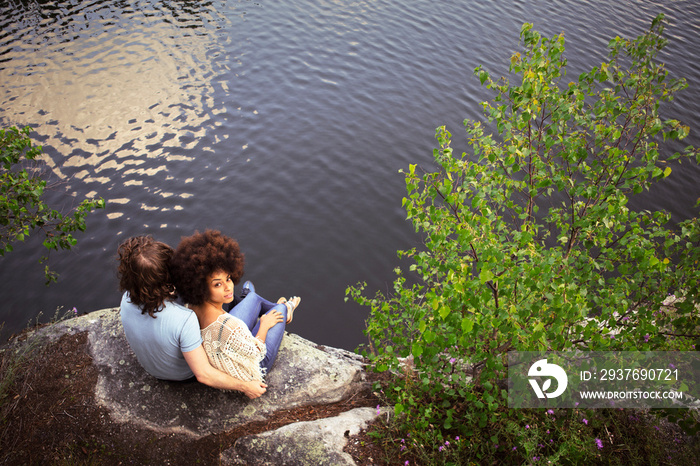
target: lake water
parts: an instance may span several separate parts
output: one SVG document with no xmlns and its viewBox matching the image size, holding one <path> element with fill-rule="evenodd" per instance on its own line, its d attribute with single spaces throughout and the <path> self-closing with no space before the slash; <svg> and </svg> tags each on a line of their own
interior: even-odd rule
<svg viewBox="0 0 700 466">
<path fill-rule="evenodd" d="M 318 0 L 276 1 L 0 0 L 0 125 L 32 125 L 36 142 L 43 144 L 48 165 L 59 183 L 51 192 L 52 200 L 66 206 L 87 195 L 106 198 L 107 208 L 92 214 L 75 250 L 50 255 L 51 264 L 61 276 L 60 282 L 45 288 L 39 241 L 28 241 L 0 261 L 0 321 L 5 321 L 4 337 L 25 327 L 42 312 L 41 321 L 75 306 L 80 313 L 119 305 L 115 253 L 119 242 L 132 235 L 149 234 L 172 245 L 196 230 L 218 229 L 238 240 L 246 254 L 246 275 L 264 297 L 299 295 L 304 299 L 289 330 L 319 343 L 350 349 L 365 341 L 362 331 L 368 310 L 343 300 L 346 287 L 365 279 L 371 292 L 390 288 L 398 261 L 395 251 L 420 244 L 400 205 L 406 189 L 398 170 L 414 163 L 431 166 L 435 127 L 446 124 L 453 134 L 456 150 L 468 150 L 462 120 L 482 118 L 478 103 L 491 97 L 471 73 L 479 63 L 494 74 L 505 75 L 510 55 L 519 50 L 518 37 L 521 24 L 528 21 L 547 36 L 566 32 L 570 77 L 603 61 L 608 40 L 617 35 L 636 38 L 659 12 L 667 14 L 669 46 L 662 57 L 674 75 L 687 77 L 690 86 L 668 109 L 694 130 L 685 143 L 700 145 L 700 1 L 569 0 L 537 1 Z M 654 191 L 634 200 L 637 207 L 670 209 L 676 220 L 693 217 L 700 175 L 697 165 L 684 164 Z"/>
</svg>

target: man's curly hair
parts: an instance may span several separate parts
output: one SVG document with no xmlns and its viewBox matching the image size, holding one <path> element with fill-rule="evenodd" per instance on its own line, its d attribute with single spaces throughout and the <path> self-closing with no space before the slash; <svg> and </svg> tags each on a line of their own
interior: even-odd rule
<svg viewBox="0 0 700 466">
<path fill-rule="evenodd" d="M 126 240 L 117 248 L 119 263 L 118 270 L 120 291 L 128 291 L 131 302 L 141 308 L 143 314 L 147 313 L 155 319 L 155 313 L 161 311 L 164 307 L 164 300 L 173 298 L 174 287 L 172 283 L 169 267 L 169 263 L 173 254 L 173 248 L 166 244 L 155 240 L 149 236 L 137 236 Z"/>
<path fill-rule="evenodd" d="M 209 286 L 207 280 L 211 274 L 221 271 L 230 275 L 234 285 L 239 283 L 244 271 L 244 257 L 237 242 L 215 230 L 207 230 L 203 233 L 197 232 L 189 237 L 183 237 L 176 249 L 171 262 L 171 267 L 174 283 L 178 293 L 186 303 L 193 305 L 202 305 L 209 295 Z"/>
</svg>

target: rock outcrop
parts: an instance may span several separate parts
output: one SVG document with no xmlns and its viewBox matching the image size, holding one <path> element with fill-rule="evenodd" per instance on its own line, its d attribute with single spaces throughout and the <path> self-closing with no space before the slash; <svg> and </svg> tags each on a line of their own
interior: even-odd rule
<svg viewBox="0 0 700 466">
<path fill-rule="evenodd" d="M 252 422 L 266 420 L 279 411 L 310 405 L 329 404 L 345 399 L 366 388 L 367 382 L 361 358 L 353 353 L 335 348 L 324 348 L 293 334 L 285 334 L 275 365 L 266 378 L 268 389 L 265 395 L 252 401 L 240 393 L 216 390 L 196 382 L 176 383 L 160 381 L 147 374 L 138 363 L 125 338 L 117 309 L 107 309 L 64 321 L 36 330 L 42 337 L 56 339 L 63 335 L 87 331 L 91 355 L 99 373 L 95 391 L 96 402 L 108 409 L 113 420 L 160 432 L 185 434 L 194 438 L 225 432 Z M 239 439 L 235 446 L 221 454 L 221 464 L 354 464 L 351 457 L 342 451 L 348 435 L 355 434 L 377 415 L 376 408 L 358 408 L 334 418 L 291 424 L 273 431 Z"/>
<path fill-rule="evenodd" d="M 222 464 L 235 465 L 244 465 L 271 466 L 296 464 L 303 465 L 331 466 L 354 465 L 355 463 L 350 455 L 342 451 L 348 436 L 356 435 L 365 424 L 377 416 L 375 408 L 357 408 L 332 418 L 290 424 L 270 432 L 244 437 L 237 442 L 235 447 L 224 452 L 221 456 Z"/>
</svg>

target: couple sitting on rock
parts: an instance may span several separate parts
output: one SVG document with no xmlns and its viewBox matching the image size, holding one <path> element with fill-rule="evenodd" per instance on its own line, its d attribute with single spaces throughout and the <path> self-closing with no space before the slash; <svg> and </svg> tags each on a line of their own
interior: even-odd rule
<svg viewBox="0 0 700 466">
<path fill-rule="evenodd" d="M 236 241 L 215 231 L 208 230 L 182 239 L 176 250 L 147 236 L 133 237 L 122 243 L 118 248 L 120 289 L 123 293 L 120 312 L 126 337 L 139 362 L 145 370 L 158 379 L 173 381 L 195 380 L 215 388 L 241 391 L 251 399 L 261 396 L 267 387 L 262 378 L 274 363 L 287 323 L 291 322 L 295 308 L 300 304 L 300 298 L 280 298 L 275 304 L 260 297 L 250 282 L 244 283 L 241 299 L 234 299 L 234 288 L 243 274 L 243 256 Z M 175 300 L 182 300 L 190 309 L 180 304 Z"/>
</svg>

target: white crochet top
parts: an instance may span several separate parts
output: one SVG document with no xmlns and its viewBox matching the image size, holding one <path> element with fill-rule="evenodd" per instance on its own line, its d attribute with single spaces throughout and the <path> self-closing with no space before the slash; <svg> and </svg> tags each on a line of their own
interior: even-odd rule
<svg viewBox="0 0 700 466">
<path fill-rule="evenodd" d="M 252 334 L 244 322 L 240 319 L 229 314 L 222 314 L 212 323 L 201 331 L 205 351 L 212 366 L 236 378 L 244 381 L 257 380 L 262 381 L 264 374 L 260 364 L 266 354 L 266 345 Z"/>
</svg>

